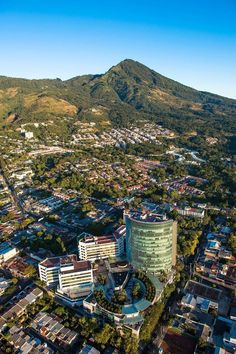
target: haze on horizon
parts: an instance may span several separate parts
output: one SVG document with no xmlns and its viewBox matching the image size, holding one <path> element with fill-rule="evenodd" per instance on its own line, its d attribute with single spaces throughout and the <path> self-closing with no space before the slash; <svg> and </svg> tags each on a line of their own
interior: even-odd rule
<svg viewBox="0 0 236 354">
<path fill-rule="evenodd" d="M 168 0 L 164 3 L 160 0 L 145 0 L 113 1 L 103 0 L 99 1 L 91 0 L 84 3 L 73 0 L 64 1 L 28 0 L 20 1 L 13 0 L 0 2 L 0 39 L 1 45 L 0 68 L 0 74 L 13 77 L 38 78 L 55 78 L 68 79 L 75 76 L 86 74 L 98 74 L 103 73 L 111 67 L 127 57 L 136 60 L 165 76 L 197 89 L 214 93 L 236 99 L 236 2 L 232 0 L 198 0 L 198 2 L 183 0 Z"/>
</svg>

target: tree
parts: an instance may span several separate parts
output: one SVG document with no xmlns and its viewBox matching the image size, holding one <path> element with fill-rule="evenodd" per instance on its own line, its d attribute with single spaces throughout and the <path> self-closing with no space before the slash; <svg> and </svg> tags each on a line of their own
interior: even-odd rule
<svg viewBox="0 0 236 354">
<path fill-rule="evenodd" d="M 105 324 L 101 330 L 97 333 L 96 333 L 95 337 L 95 341 L 99 344 L 103 344 L 105 345 L 109 340 L 114 330 L 109 324 Z"/>
<path fill-rule="evenodd" d="M 207 342 L 201 337 L 199 337 L 198 342 L 198 347 L 201 351 L 205 349 L 207 345 Z"/>
<path fill-rule="evenodd" d="M 12 280 L 12 284 L 16 285 L 18 283 L 18 279 L 14 277 L 15 278 L 12 278 L 11 282 Z"/>
<path fill-rule="evenodd" d="M 66 311 L 64 307 L 62 306 L 58 306 L 55 310 L 55 314 L 59 316 L 61 316 L 65 315 Z"/>
<path fill-rule="evenodd" d="M 149 341 L 154 330 L 162 314 L 164 307 L 164 303 L 156 303 L 150 308 L 149 312 L 145 318 L 143 325 L 141 328 L 140 337 L 141 340 L 145 341 Z"/>
<path fill-rule="evenodd" d="M 163 270 L 162 269 L 159 276 L 159 280 L 162 282 L 165 282 L 167 279 L 167 273 Z"/>
<path fill-rule="evenodd" d="M 126 354 L 137 354 L 138 352 L 138 342 L 136 338 L 129 336 L 124 338 L 124 350 Z"/>
<path fill-rule="evenodd" d="M 133 287 L 132 292 L 132 296 L 135 298 L 139 298 L 141 294 L 141 288 L 140 283 L 136 282 Z"/>
<path fill-rule="evenodd" d="M 236 234 L 231 234 L 228 239 L 228 244 L 233 253 L 236 254 Z"/>
<path fill-rule="evenodd" d="M 116 330 L 115 330 L 109 341 L 111 345 L 118 349 L 121 349 L 123 342 L 119 332 Z"/>
<path fill-rule="evenodd" d="M 105 285 L 106 283 L 106 277 L 102 274 L 98 274 L 98 275 L 97 279 L 100 284 Z"/>
<path fill-rule="evenodd" d="M 126 300 L 127 296 L 126 297 L 126 292 L 123 288 L 122 290 L 115 292 L 113 298 L 114 296 L 114 302 L 118 302 L 120 304 L 124 304 Z"/>
<path fill-rule="evenodd" d="M 23 272 L 25 276 L 26 275 L 30 277 L 36 275 L 37 272 L 34 266 L 32 265 L 28 265 L 24 270 Z"/>
</svg>

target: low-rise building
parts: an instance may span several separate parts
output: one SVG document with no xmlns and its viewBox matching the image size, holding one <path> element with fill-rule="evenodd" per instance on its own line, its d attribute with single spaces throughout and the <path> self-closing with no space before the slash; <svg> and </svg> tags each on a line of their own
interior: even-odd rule
<svg viewBox="0 0 236 354">
<path fill-rule="evenodd" d="M 234 322 L 231 327 L 230 331 L 229 332 L 225 332 L 223 342 L 224 340 L 224 344 L 229 347 L 236 351 L 236 323 Z"/>
<path fill-rule="evenodd" d="M 66 348 L 67 349 L 76 342 L 78 338 L 78 334 L 74 331 L 67 328 L 62 325 L 58 317 L 44 312 L 39 312 L 36 316 L 31 324 L 32 328 L 42 336 L 46 338 L 50 341 L 57 344 L 62 348 Z"/>
<path fill-rule="evenodd" d="M 88 344 L 85 344 L 79 353 L 80 354 L 100 354 L 100 351 L 99 351 L 95 348 L 92 346 Z"/>
<path fill-rule="evenodd" d="M 17 255 L 18 252 L 16 248 L 11 246 L 12 245 L 8 242 L 2 242 L 0 246 L 0 263 L 5 262 Z"/>
<path fill-rule="evenodd" d="M 197 302 L 195 298 L 192 294 L 186 293 L 188 294 L 184 295 L 181 301 L 181 305 L 185 307 L 190 307 L 188 308 L 194 309 L 196 306 Z"/>
<path fill-rule="evenodd" d="M 186 291 L 184 292 L 191 294 L 196 298 L 197 304 L 201 309 L 202 311 L 206 311 L 210 308 L 212 308 L 218 310 L 219 304 L 220 299 L 222 295 L 222 290 L 217 289 L 213 288 L 210 286 L 197 282 L 198 281 L 189 280 L 186 285 L 184 290 Z"/>
<path fill-rule="evenodd" d="M 7 311 L 3 313 L 0 317 L 0 331 L 6 327 L 8 321 L 15 317 L 20 316 L 26 311 L 27 306 L 33 304 L 39 298 L 43 296 L 43 291 L 39 288 L 35 287 L 32 291 L 27 294 L 16 303 Z"/>
<path fill-rule="evenodd" d="M 187 207 L 183 208 L 175 207 L 174 210 L 176 210 L 178 213 L 179 214 L 183 216 L 188 216 L 200 218 L 204 218 L 205 212 L 205 210 L 201 208 L 195 208 Z"/>
<path fill-rule="evenodd" d="M 4 294 L 5 290 L 10 286 L 11 281 L 6 279 L 2 277 L 0 279 L 0 296 Z"/>
<path fill-rule="evenodd" d="M 222 349 L 221 353 L 235 353 L 236 351 L 236 322 L 226 317 L 220 316 L 218 316 L 215 321 L 214 328 L 213 330 L 210 338 L 210 342 L 214 344 L 217 348 L 218 347 Z"/>
<path fill-rule="evenodd" d="M 42 354 L 50 354 L 55 353 L 55 351 L 48 347 L 47 344 L 35 337 L 26 333 L 21 327 L 17 326 L 13 326 L 9 331 L 9 332 L 11 336 L 9 340 L 10 342 L 14 347 L 14 349 L 16 349 L 18 353 L 23 354 L 33 353 L 37 354 L 41 353 Z"/>
</svg>

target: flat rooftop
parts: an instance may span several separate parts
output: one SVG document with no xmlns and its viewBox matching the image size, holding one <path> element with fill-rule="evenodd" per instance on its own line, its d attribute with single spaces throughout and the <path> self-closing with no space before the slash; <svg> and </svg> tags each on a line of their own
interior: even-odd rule
<svg viewBox="0 0 236 354">
<path fill-rule="evenodd" d="M 4 254 L 12 250 L 14 247 L 13 248 L 9 242 L 4 242 L 0 244 L 0 254 Z"/>
<path fill-rule="evenodd" d="M 187 284 L 185 288 L 186 291 L 196 296 L 202 297 L 208 299 L 212 301 L 218 302 L 220 299 L 222 292 L 221 290 L 213 288 L 209 286 L 190 280 Z"/>
<path fill-rule="evenodd" d="M 65 274 L 69 273 L 73 273 L 77 271 L 84 271 L 91 270 L 92 268 L 90 261 L 79 261 L 75 260 L 77 261 L 73 261 L 73 269 L 67 269 L 66 265 L 64 268 L 63 265 L 62 265 L 61 269 L 60 267 L 61 273 Z"/>
<path fill-rule="evenodd" d="M 110 235 L 98 236 L 94 236 L 89 234 L 85 234 L 85 236 L 81 239 L 78 241 L 88 244 L 94 244 L 94 243 L 98 245 L 101 244 L 111 243 L 115 242 L 119 235 L 115 236 L 116 235 Z"/>
<path fill-rule="evenodd" d="M 53 257 L 47 258 L 41 262 L 39 263 L 43 266 L 48 268 L 55 267 L 59 267 L 62 265 L 66 265 L 73 264 L 73 262 L 77 261 L 77 256 L 74 254 L 72 254 L 70 255 L 58 257 Z"/>
<path fill-rule="evenodd" d="M 169 221 L 171 220 L 166 219 L 166 217 L 162 214 L 153 213 L 145 211 L 145 212 L 137 210 L 130 210 L 126 212 L 123 214 L 133 220 L 142 222 L 157 223 Z"/>
</svg>

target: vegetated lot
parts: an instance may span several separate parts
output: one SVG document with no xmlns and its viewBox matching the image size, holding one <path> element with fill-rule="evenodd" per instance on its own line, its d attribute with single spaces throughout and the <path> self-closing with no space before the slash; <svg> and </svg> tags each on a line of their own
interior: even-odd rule
<svg viewBox="0 0 236 354">
<path fill-rule="evenodd" d="M 164 353 L 179 354 L 192 354 L 194 351 L 196 345 L 196 341 L 193 337 L 187 336 L 181 334 L 181 335 L 172 330 L 169 329 L 166 334 L 162 343 L 161 346 L 163 349 Z"/>
</svg>

